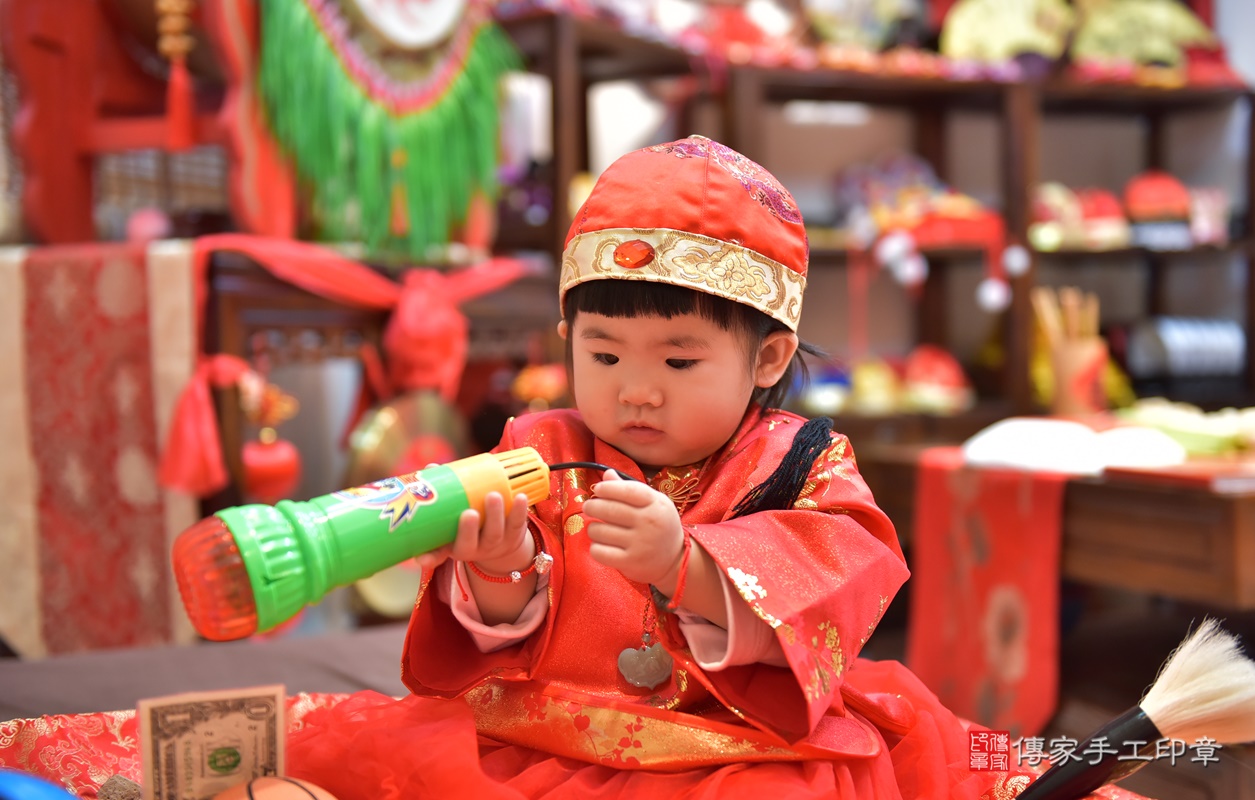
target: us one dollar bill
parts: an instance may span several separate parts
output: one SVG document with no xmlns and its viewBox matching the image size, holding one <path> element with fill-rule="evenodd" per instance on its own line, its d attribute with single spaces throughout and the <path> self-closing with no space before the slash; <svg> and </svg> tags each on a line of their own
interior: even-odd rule
<svg viewBox="0 0 1255 800">
<path fill-rule="evenodd" d="M 284 686 L 277 685 L 223 691 L 197 692 L 141 700 L 138 709 L 142 755 L 144 800 L 209 800 L 226 789 L 259 776 L 279 776 L 284 773 L 285 707 Z"/>
</svg>

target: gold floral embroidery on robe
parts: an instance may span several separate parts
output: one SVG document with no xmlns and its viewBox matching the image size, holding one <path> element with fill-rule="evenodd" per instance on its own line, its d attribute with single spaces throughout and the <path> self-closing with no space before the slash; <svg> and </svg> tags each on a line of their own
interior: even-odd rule
<svg viewBox="0 0 1255 800">
<path fill-rule="evenodd" d="M 588 482 L 583 470 L 569 470 L 559 484 L 561 493 L 560 504 L 563 516 L 563 531 L 568 536 L 578 535 L 584 530 L 586 523 L 581 511 L 584 503 L 587 499 L 590 491 Z"/>
<path fill-rule="evenodd" d="M 663 720 L 612 708 L 605 708 L 537 691 L 520 691 L 519 687 L 503 687 L 504 691 L 494 692 L 484 684 L 468 692 L 466 699 L 476 717 L 478 728 L 493 738 L 515 743 L 526 743 L 542 736 L 546 745 L 556 753 L 623 768 L 638 768 L 661 759 L 670 763 L 676 753 L 689 753 L 695 766 L 707 763 L 712 752 L 725 756 L 738 753 L 748 756 L 752 753 L 785 755 L 791 752 L 752 739 L 723 732 L 705 731 L 691 725 L 675 725 Z"/>
<path fill-rule="evenodd" d="M 700 480 L 702 465 L 679 469 L 665 468 L 657 473 L 651 482 L 654 488 L 668 496 L 675 506 L 678 513 L 682 515 L 689 507 L 700 498 L 702 493 L 696 488 Z"/>
<path fill-rule="evenodd" d="M 1021 775 L 1004 775 L 999 778 L 993 787 L 981 796 L 982 800 L 1013 800 L 1020 795 L 1032 780 L 1031 776 Z"/>
<path fill-rule="evenodd" d="M 871 623 L 869 623 L 866 633 L 860 638 L 860 647 L 866 643 L 883 617 L 888 600 L 887 596 L 881 595 L 879 598 L 879 606 L 877 614 Z"/>
<path fill-rule="evenodd" d="M 810 678 L 803 688 L 806 698 L 811 702 L 826 696 L 831 692 L 833 681 L 840 678 L 844 671 L 845 657 L 841 648 L 839 631 L 831 621 L 825 621 L 818 625 L 816 634 L 811 637 L 808 649 L 811 662 Z"/>
</svg>

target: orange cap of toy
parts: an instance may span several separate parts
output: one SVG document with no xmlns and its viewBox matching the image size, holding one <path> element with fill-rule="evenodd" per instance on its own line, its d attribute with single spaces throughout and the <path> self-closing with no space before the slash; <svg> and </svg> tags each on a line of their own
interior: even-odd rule
<svg viewBox="0 0 1255 800">
<path fill-rule="evenodd" d="M 806 281 L 809 250 L 802 217 L 792 196 L 768 171 L 741 154 L 704 136 L 692 136 L 678 141 L 647 147 L 623 156 L 607 168 L 576 215 L 566 240 L 560 282 L 560 303 L 571 286 L 598 279 L 644 280 L 683 286 L 749 305 L 776 319 L 796 332 Z"/>
</svg>

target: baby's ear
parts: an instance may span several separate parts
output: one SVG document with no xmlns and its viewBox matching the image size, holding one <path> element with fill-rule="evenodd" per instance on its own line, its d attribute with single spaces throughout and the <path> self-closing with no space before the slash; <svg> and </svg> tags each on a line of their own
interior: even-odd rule
<svg viewBox="0 0 1255 800">
<path fill-rule="evenodd" d="M 754 376 L 756 386 L 764 388 L 772 387 L 780 380 L 791 361 L 799 346 L 799 340 L 795 333 L 785 330 L 776 330 L 767 335 L 760 346 Z"/>
<path fill-rule="evenodd" d="M 562 319 L 557 324 L 557 334 L 561 339 L 566 340 L 568 335 L 569 327 L 566 320 Z"/>
</svg>

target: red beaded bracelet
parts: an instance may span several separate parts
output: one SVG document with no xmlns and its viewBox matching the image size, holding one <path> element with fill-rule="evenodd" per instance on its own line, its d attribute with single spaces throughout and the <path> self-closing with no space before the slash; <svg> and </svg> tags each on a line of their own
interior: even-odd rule
<svg viewBox="0 0 1255 800">
<path fill-rule="evenodd" d="M 468 569 L 477 577 L 487 582 L 504 584 L 521 582 L 524 577 L 536 573 L 542 575 L 548 572 L 553 562 L 553 557 L 542 550 L 540 537 L 533 531 L 533 536 L 537 551 L 530 565 L 525 570 L 515 570 L 504 576 L 491 575 L 484 572 L 473 562 L 466 562 Z"/>
</svg>

